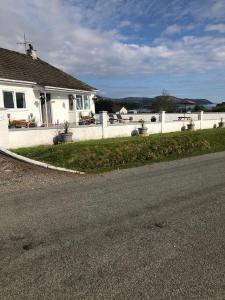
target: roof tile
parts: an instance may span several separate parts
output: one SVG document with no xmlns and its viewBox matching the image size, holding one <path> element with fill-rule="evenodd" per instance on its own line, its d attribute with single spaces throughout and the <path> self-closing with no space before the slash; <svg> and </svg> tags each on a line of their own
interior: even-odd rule
<svg viewBox="0 0 225 300">
<path fill-rule="evenodd" d="M 92 91 L 96 89 L 81 81 L 68 74 L 53 66 L 38 58 L 39 59 L 34 60 L 31 56 L 10 50 L 2 48 L 0 48 L 0 78 L 15 80 L 27 81 L 34 82 L 40 85 L 45 86 L 49 86 L 63 88 L 83 90 L 88 91 Z"/>
</svg>

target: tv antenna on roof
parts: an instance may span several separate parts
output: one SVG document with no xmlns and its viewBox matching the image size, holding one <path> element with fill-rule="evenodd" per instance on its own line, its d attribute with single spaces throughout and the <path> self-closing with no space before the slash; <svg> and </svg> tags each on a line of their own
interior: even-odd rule
<svg viewBox="0 0 225 300">
<path fill-rule="evenodd" d="M 26 54 L 26 50 L 29 48 L 27 46 L 33 42 L 29 42 L 26 40 L 26 36 L 24 32 L 24 42 L 19 42 L 16 44 L 20 45 L 24 45 L 25 48 L 25 52 Z"/>
</svg>

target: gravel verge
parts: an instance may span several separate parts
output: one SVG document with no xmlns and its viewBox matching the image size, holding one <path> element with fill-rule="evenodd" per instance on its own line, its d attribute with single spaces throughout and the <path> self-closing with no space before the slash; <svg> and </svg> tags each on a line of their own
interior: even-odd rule
<svg viewBox="0 0 225 300">
<path fill-rule="evenodd" d="M 69 181 L 74 180 L 79 177 L 79 175 L 61 172 L 56 171 L 35 166 L 17 160 L 7 156 L 0 153 L 0 192 L 7 192 L 24 189 L 30 188 L 31 190 L 44 185 L 61 183 L 64 181 Z"/>
</svg>

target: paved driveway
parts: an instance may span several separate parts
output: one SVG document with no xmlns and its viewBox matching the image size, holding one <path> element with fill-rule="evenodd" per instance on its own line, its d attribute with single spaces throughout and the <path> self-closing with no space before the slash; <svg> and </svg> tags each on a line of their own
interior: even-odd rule
<svg viewBox="0 0 225 300">
<path fill-rule="evenodd" d="M 77 176 L 77 175 L 65 173 L 61 173 L 50 170 L 44 169 L 46 168 L 41 168 L 13 159 L 0 153 L 0 193 L 3 192 L 18 191 L 26 189 L 32 190 L 38 186 L 42 186 L 46 185 L 60 183 L 63 179 L 63 181 L 68 180 L 74 180 Z"/>
<path fill-rule="evenodd" d="M 60 182 L 48 184 L 36 184 L 31 191 L 30 186 L 22 186 L 19 192 L 2 192 L 0 198 L 0 281 L 1 299 L 155 299 L 225 299 L 225 161 L 225 152 L 177 161 L 157 164 L 149 166 L 94 176 L 66 178 L 62 177 Z"/>
</svg>

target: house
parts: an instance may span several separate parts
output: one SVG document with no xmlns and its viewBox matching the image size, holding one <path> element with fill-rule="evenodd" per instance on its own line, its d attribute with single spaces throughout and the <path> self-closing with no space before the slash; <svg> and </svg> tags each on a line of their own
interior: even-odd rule
<svg viewBox="0 0 225 300">
<path fill-rule="evenodd" d="M 138 113 L 137 110 L 128 110 L 128 114 L 137 114 Z"/>
<path fill-rule="evenodd" d="M 115 113 L 118 114 L 127 114 L 128 112 L 128 110 L 124 107 L 123 107 L 117 112 Z"/>
<path fill-rule="evenodd" d="M 30 44 L 26 54 L 24 54 L 6 49 L 0 48 L 0 108 L 6 108 L 9 120 L 28 120 L 33 118 L 38 125 L 48 126 L 52 124 L 61 123 L 68 121 L 71 123 L 77 123 L 80 117 L 89 115 L 95 112 L 95 105 L 94 100 L 96 89 L 53 66 L 37 57 L 36 52 Z"/>
</svg>

